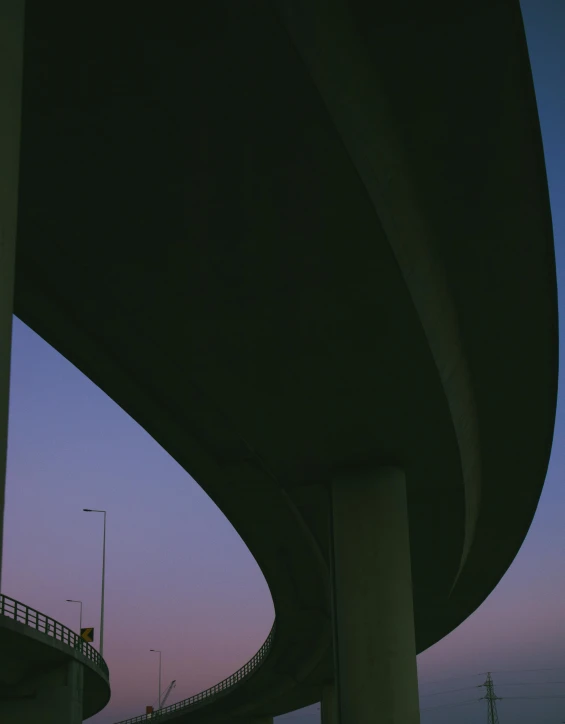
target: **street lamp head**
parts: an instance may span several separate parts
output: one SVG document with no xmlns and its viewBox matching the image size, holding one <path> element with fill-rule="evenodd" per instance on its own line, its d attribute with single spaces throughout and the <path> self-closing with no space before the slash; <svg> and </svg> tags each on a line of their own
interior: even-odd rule
<svg viewBox="0 0 565 724">
<path fill-rule="evenodd" d="M 94 512 L 90 509 L 83 509 L 84 512 Z"/>
</svg>

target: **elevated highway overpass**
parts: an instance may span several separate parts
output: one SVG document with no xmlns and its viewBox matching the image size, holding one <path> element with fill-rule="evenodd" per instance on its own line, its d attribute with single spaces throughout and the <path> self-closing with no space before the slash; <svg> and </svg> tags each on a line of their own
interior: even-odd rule
<svg viewBox="0 0 565 724">
<path fill-rule="evenodd" d="M 273 595 L 277 623 L 267 653 L 248 676 L 166 715 L 177 722 L 212 723 L 261 720 L 322 700 L 326 721 L 365 724 L 378 712 L 383 722 L 418 722 L 415 654 L 436 643 L 478 608 L 504 575 L 527 533 L 541 492 L 551 449 L 557 388 L 557 303 L 551 219 L 537 111 L 519 5 L 514 0 L 379 4 L 362 0 L 172 3 L 164 13 L 131 3 L 27 3 L 20 117 L 17 81 L 13 82 L 12 138 L 21 130 L 21 149 L 4 171 L 5 260 L 15 255 L 13 311 L 115 400 L 193 476 L 231 521 L 260 565 Z M 4 261 L 3 375 L 7 386 L 11 278 Z"/>
<path fill-rule="evenodd" d="M 88 719 L 103 709 L 110 699 L 109 671 L 105 661 L 91 645 L 82 640 L 80 636 L 57 621 L 31 607 L 0 593 L 0 721 L 7 724 L 14 722 L 21 724 L 58 724 Z"/>
</svg>

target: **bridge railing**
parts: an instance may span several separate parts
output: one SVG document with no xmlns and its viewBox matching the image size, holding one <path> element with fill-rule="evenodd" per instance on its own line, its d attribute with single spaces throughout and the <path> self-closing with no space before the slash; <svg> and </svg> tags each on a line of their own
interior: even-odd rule
<svg viewBox="0 0 565 724">
<path fill-rule="evenodd" d="M 104 673 L 105 677 L 109 679 L 109 671 L 106 663 L 97 650 L 83 639 L 75 632 L 48 616 L 22 603 L 3 594 L 0 594 L 0 616 L 5 616 L 32 628 L 65 644 L 77 651 L 92 662 Z"/>
<path fill-rule="evenodd" d="M 151 721 L 181 711 L 185 712 L 191 708 L 195 708 L 205 701 L 209 701 L 216 697 L 226 694 L 230 689 L 249 677 L 265 660 L 271 649 L 275 631 L 275 621 L 267 638 L 257 653 L 242 667 L 232 675 L 215 685 L 199 693 L 188 698 L 149 714 L 142 715 L 118 722 L 117 724 L 138 724 L 142 722 Z"/>
</svg>

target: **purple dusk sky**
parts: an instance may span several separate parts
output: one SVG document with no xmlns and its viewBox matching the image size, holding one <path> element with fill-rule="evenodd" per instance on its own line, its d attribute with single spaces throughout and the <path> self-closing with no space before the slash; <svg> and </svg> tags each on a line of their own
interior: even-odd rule
<svg viewBox="0 0 565 724">
<path fill-rule="evenodd" d="M 163 650 L 163 689 L 175 678 L 178 684 L 167 703 L 182 699 L 227 677 L 253 655 L 267 637 L 274 615 L 270 592 L 251 554 L 223 515 L 184 470 L 116 404 L 16 318 L 14 322 L 10 415 L 3 592 L 76 629 L 79 623 L 79 606 L 64 601 L 69 598 L 84 601 L 83 624 L 99 631 L 102 531 L 102 515 L 82 512 L 83 507 L 107 509 L 107 552 L 105 657 L 111 671 L 112 700 L 105 710 L 90 720 L 93 724 L 107 724 L 141 713 L 158 699 L 158 657 L 150 648 Z M 514 564 L 485 604 L 453 633 L 418 658 L 423 724 L 478 724 L 487 720 L 485 702 L 478 702 L 487 670 L 493 671 L 501 724 L 551 724 L 565 720 L 565 456 L 560 444 L 564 430 L 564 410 L 560 400 L 552 457 L 546 484 L 533 525 Z M 538 101 L 551 196 L 560 291 L 565 275 L 565 40 L 565 2 L 561 0 L 524 0 L 522 4 Z M 288 724 L 318 724 L 318 705 L 277 719 Z"/>
</svg>

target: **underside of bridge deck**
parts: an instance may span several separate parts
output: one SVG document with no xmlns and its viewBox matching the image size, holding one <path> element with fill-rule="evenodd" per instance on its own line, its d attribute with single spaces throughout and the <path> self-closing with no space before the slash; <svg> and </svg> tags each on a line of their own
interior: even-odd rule
<svg viewBox="0 0 565 724">
<path fill-rule="evenodd" d="M 359 577 L 372 581 L 364 604 L 397 611 L 399 623 L 413 618 L 413 627 L 374 629 L 370 641 L 386 634 L 402 654 L 374 665 L 392 677 L 415 679 L 412 658 L 458 626 L 491 592 L 514 558 L 531 523 L 544 480 L 552 439 L 557 387 L 557 308 L 552 230 L 537 112 L 518 1 L 378 4 L 363 0 L 173 3 L 162 13 L 143 3 L 27 1 L 22 111 L 20 116 L 18 63 L 10 64 L 11 114 L 1 116 L 11 142 L 3 148 L 2 226 L 2 423 L 6 425 L 12 273 L 18 207 L 14 311 L 142 425 L 202 486 L 240 533 L 268 580 L 278 620 L 272 650 L 256 673 L 224 697 L 185 716 L 201 724 L 237 716 L 274 716 L 317 701 L 333 680 L 344 723 L 364 724 L 360 670 L 373 670 L 361 655 L 351 617 L 371 625 L 358 594 L 345 595 L 342 580 L 362 546 L 345 520 L 353 508 L 376 521 L 368 561 Z M 407 504 L 392 509 L 399 522 L 387 532 L 376 481 L 365 505 L 354 497 L 356 471 L 377 471 L 400 468 Z M 379 576 L 394 578 L 379 556 L 392 545 L 402 584 L 394 594 L 375 593 Z M 383 700 L 394 721 L 414 721 L 415 686 L 397 711 Z M 15 144 L 22 118 L 19 193 Z M 338 544 L 327 530 L 331 519 L 341 532 Z"/>
</svg>

